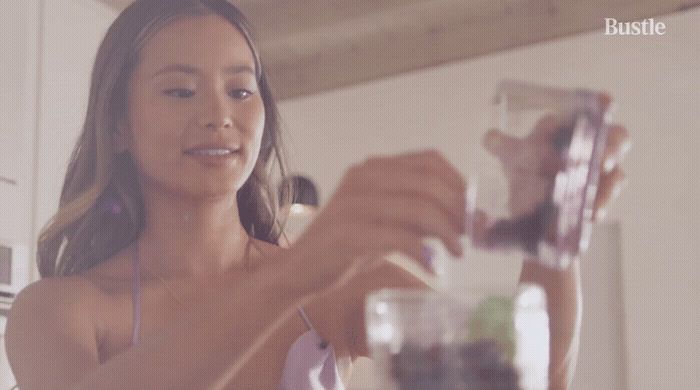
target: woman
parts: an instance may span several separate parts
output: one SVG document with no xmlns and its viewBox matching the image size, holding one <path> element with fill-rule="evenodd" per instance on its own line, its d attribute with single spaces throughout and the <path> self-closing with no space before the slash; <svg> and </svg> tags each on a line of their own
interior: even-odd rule
<svg viewBox="0 0 700 390">
<path fill-rule="evenodd" d="M 59 210 L 40 236 L 38 258 L 42 279 L 26 288 L 15 301 L 7 328 L 7 353 L 20 388 L 260 388 L 311 388 L 310 372 L 327 388 L 343 388 L 336 362 L 366 354 L 362 318 L 363 296 L 380 287 L 422 287 L 411 275 L 376 258 L 392 250 L 422 260 L 421 241 L 426 236 L 440 237 L 455 255 L 461 252 L 458 238 L 464 231 L 464 182 L 458 172 L 435 151 L 373 158 L 349 169 L 334 196 L 301 238 L 287 251 L 276 246 L 280 232 L 269 180 L 269 170 L 275 162 L 284 173 L 277 111 L 247 25 L 239 11 L 225 0 L 138 0 L 122 12 L 110 28 L 98 52 L 92 80 L 87 118 L 64 181 Z M 553 382 L 565 384 L 574 357 L 567 353 L 578 328 L 578 266 L 564 272 L 544 272 L 531 263 L 523 270 L 523 279 L 541 281 L 551 294 Z M 606 175 L 600 198 L 603 204 L 617 177 Z M 420 185 L 427 174 L 436 183 L 430 189 Z"/>
</svg>

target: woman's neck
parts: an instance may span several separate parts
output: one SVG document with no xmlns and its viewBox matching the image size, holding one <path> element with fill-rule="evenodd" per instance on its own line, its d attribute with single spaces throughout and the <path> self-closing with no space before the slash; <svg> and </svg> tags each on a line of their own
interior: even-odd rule
<svg viewBox="0 0 700 390">
<path fill-rule="evenodd" d="M 248 243 L 250 239 L 240 222 L 236 198 L 235 194 L 226 197 L 202 199 L 187 198 L 160 192 L 152 191 L 144 194 L 144 204 L 147 211 L 144 228 L 139 239 L 139 255 L 143 262 L 149 269 L 162 275 L 174 275 L 203 276 L 216 274 L 235 268 L 242 268 Z"/>
</svg>

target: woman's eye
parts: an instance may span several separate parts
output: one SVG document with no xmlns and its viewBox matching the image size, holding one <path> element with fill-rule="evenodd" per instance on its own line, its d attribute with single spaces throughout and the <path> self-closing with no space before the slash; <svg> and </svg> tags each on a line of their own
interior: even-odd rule
<svg viewBox="0 0 700 390">
<path fill-rule="evenodd" d="M 247 98 L 253 94 L 254 93 L 250 91 L 245 89 L 235 89 L 230 92 L 230 94 L 233 98 L 240 99 L 242 100 Z"/>
<path fill-rule="evenodd" d="M 173 88 L 162 91 L 165 95 L 177 98 L 188 98 L 194 96 L 196 93 L 192 90 L 184 88 Z M 254 93 L 250 91 L 245 89 L 235 89 L 230 91 L 230 96 L 236 99 L 244 100 Z"/>
<path fill-rule="evenodd" d="M 174 88 L 172 89 L 168 89 L 163 91 L 163 93 L 169 96 L 179 98 L 188 98 L 193 96 L 194 95 L 194 91 L 188 89 L 180 88 Z"/>
</svg>

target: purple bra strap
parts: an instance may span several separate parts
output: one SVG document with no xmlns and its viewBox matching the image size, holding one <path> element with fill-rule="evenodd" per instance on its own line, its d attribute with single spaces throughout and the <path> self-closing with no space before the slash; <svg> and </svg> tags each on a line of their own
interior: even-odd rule
<svg viewBox="0 0 700 390">
<path fill-rule="evenodd" d="M 132 256 L 132 301 L 133 313 L 132 336 L 132 346 L 138 344 L 139 340 L 141 316 L 140 281 L 140 271 L 138 253 L 137 244 L 134 244 L 134 248 Z"/>
<path fill-rule="evenodd" d="M 324 340 L 316 331 L 301 307 L 297 307 L 298 312 L 309 330 L 297 338 L 288 351 L 283 370 L 278 390 L 346 390 L 340 375 L 333 346 Z"/>
<path fill-rule="evenodd" d="M 313 326 L 305 312 L 301 306 L 297 306 L 297 310 L 302 319 L 305 323 L 308 329 L 309 330 L 313 331 L 318 334 L 316 330 Z M 327 340 L 321 339 L 320 343 L 318 345 L 320 349 L 324 349 L 327 348 L 328 344 Z"/>
</svg>

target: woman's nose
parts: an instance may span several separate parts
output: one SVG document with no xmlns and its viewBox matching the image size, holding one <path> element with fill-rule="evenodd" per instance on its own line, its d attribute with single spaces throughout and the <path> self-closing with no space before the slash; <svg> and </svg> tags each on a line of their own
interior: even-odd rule
<svg viewBox="0 0 700 390">
<path fill-rule="evenodd" d="M 207 93 L 201 102 L 201 107 L 199 117 L 199 125 L 203 128 L 214 130 L 233 128 L 233 121 L 231 109 L 227 104 L 226 97 L 220 96 L 220 93 L 213 91 L 208 93 Z"/>
</svg>

